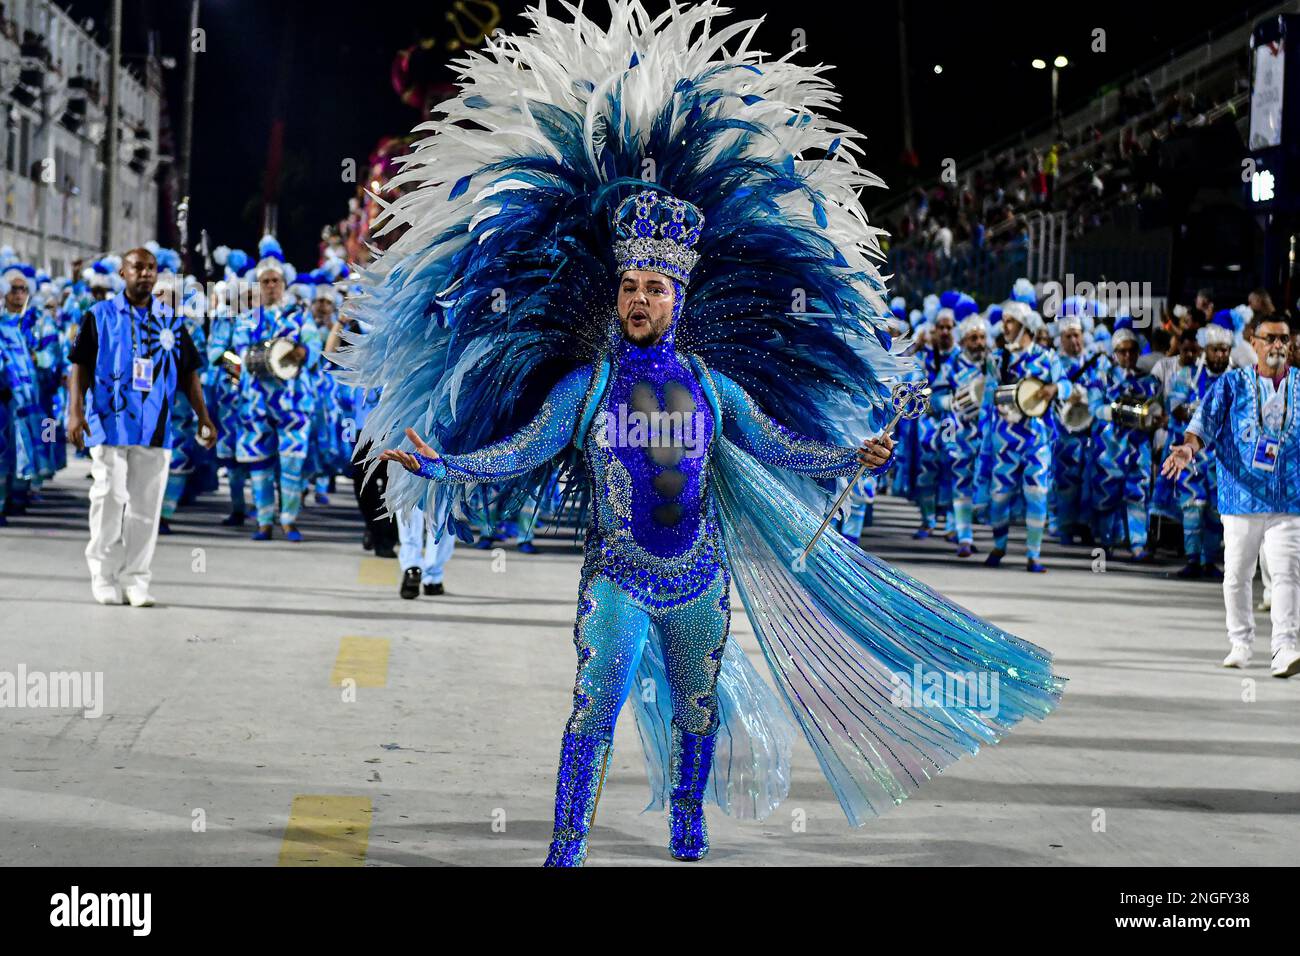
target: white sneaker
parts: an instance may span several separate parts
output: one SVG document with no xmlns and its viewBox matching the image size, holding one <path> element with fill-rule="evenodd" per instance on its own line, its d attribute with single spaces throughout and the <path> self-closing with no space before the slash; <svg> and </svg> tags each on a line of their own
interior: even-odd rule
<svg viewBox="0 0 1300 956">
<path fill-rule="evenodd" d="M 1226 668 L 1245 668 L 1249 664 L 1252 652 L 1250 647 L 1243 645 L 1233 645 L 1232 649 L 1222 662 L 1222 666 Z"/>
<path fill-rule="evenodd" d="M 126 591 L 127 599 L 132 607 L 149 607 L 154 606 L 155 601 L 146 589 L 140 588 L 131 588 Z"/>
<path fill-rule="evenodd" d="M 118 587 L 110 585 L 92 585 L 92 595 L 97 603 L 104 605 L 120 605 L 124 603 L 123 593 Z"/>
<path fill-rule="evenodd" d="M 1280 649 L 1273 654 L 1271 675 L 1279 678 L 1286 678 L 1300 673 L 1300 650 L 1294 647 Z"/>
<path fill-rule="evenodd" d="M 1271 610 L 1271 600 L 1268 596 L 1263 596 L 1256 606 L 1256 610 L 1262 612 L 1267 612 Z"/>
</svg>

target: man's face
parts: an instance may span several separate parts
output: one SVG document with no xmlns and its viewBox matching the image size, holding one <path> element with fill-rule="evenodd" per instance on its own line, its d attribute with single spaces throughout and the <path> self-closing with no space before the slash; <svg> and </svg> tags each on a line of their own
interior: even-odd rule
<svg viewBox="0 0 1300 956">
<path fill-rule="evenodd" d="M 1002 322 L 1003 332 L 1007 346 L 1013 348 L 1018 348 L 1024 330 L 1023 326 L 1018 319 L 1004 316 Z"/>
<path fill-rule="evenodd" d="M 279 304 L 284 294 L 286 286 L 283 275 L 275 270 L 267 270 L 258 279 L 258 283 L 262 306 L 272 307 Z"/>
<path fill-rule="evenodd" d="M 1188 336 L 1181 341 L 1179 349 L 1179 365 L 1185 367 L 1189 367 L 1195 364 L 1200 354 L 1200 349 L 1199 345 L 1194 337 Z"/>
<path fill-rule="evenodd" d="M 1198 294 L 1196 300 L 1196 309 L 1202 312 L 1208 312 L 1212 307 L 1212 302 L 1207 297 Z"/>
<path fill-rule="evenodd" d="M 96 287 L 92 289 L 91 294 L 92 299 L 97 302 L 102 301 L 108 296 L 108 289 L 101 287 Z"/>
<path fill-rule="evenodd" d="M 5 296 L 4 302 L 6 311 L 15 314 L 22 312 L 26 305 L 30 291 L 25 278 L 16 275 L 11 281 L 9 289 Z"/>
<path fill-rule="evenodd" d="M 1210 372 L 1216 375 L 1223 373 L 1227 369 L 1232 349 L 1227 345 L 1209 345 L 1205 351 L 1205 358 L 1206 366 Z"/>
<path fill-rule="evenodd" d="M 1288 327 L 1285 322 L 1267 321 L 1260 323 L 1255 327 L 1252 340 L 1257 359 L 1257 367 L 1272 374 L 1280 372 L 1287 364 L 1291 338 Z"/>
<path fill-rule="evenodd" d="M 1118 365 L 1125 370 L 1133 370 L 1136 366 L 1139 353 L 1139 347 L 1135 341 L 1126 341 L 1114 347 L 1113 353 Z"/>
<path fill-rule="evenodd" d="M 334 316 L 334 304 L 330 300 L 323 298 L 319 298 L 314 301 L 312 309 L 313 315 L 318 324 L 322 326 L 328 326 L 332 324 Z"/>
<path fill-rule="evenodd" d="M 1248 305 L 1255 314 L 1261 314 L 1264 310 L 1264 304 L 1262 298 L 1253 292 L 1248 295 Z"/>
<path fill-rule="evenodd" d="M 1081 330 L 1076 328 L 1071 327 L 1062 332 L 1061 337 L 1061 347 L 1064 354 L 1070 357 L 1077 357 L 1082 353 L 1083 347 L 1083 335 Z"/>
<path fill-rule="evenodd" d="M 954 340 L 954 323 L 952 318 L 945 316 L 936 320 L 934 327 L 934 333 L 933 337 L 934 347 L 939 351 L 947 351 L 952 348 Z"/>
<path fill-rule="evenodd" d="M 977 363 L 983 360 L 987 351 L 987 339 L 984 333 L 977 331 L 971 331 L 963 338 L 961 344 L 968 358 L 972 361 Z"/>
<path fill-rule="evenodd" d="M 126 294 L 129 299 L 139 302 L 150 296 L 157 281 L 157 264 L 153 256 L 145 252 L 136 251 L 129 254 L 123 261 L 120 272 L 126 284 Z"/>
<path fill-rule="evenodd" d="M 675 302 L 675 294 L 671 281 L 664 275 L 651 271 L 629 270 L 620 279 L 617 308 L 623 334 L 628 341 L 640 347 L 647 347 L 656 343 L 667 333 L 672 321 Z"/>
</svg>

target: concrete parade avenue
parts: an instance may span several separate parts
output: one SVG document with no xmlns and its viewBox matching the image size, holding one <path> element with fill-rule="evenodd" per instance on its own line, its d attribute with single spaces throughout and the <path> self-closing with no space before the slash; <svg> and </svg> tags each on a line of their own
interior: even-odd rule
<svg viewBox="0 0 1300 956">
<path fill-rule="evenodd" d="M 44 500 L 0 532 L 0 672 L 102 672 L 102 716 L 87 718 L 79 708 L 5 707 L 0 713 L 0 860 L 9 865 L 319 866 L 538 865 L 550 840 L 556 762 L 574 675 L 573 624 L 580 555 L 569 530 L 539 535 L 537 555 L 456 547 L 440 597 L 398 598 L 399 562 L 366 554 L 350 485 L 342 478 L 329 506 L 304 505 L 301 543 L 250 541 L 247 529 L 222 528 L 226 489 L 179 510 L 153 561 L 155 608 L 103 607 L 92 602 L 85 559 L 88 463 L 76 459 L 44 490 Z M 802 737 L 796 745 L 792 793 L 764 822 L 734 821 L 710 805 L 711 865 L 1278 865 L 1294 863 L 1294 821 L 1300 807 L 1300 683 L 1268 676 L 1268 615 L 1261 613 L 1253 665 L 1245 671 L 1226 670 L 1220 585 L 1166 580 L 1174 559 L 1140 568 L 1115 560 L 1102 570 L 1086 548 L 1046 547 L 1047 576 L 1027 575 L 1017 534 L 1001 570 L 982 567 L 990 538 L 981 528 L 974 559 L 959 562 L 943 538 L 914 542 L 915 508 L 886 497 L 863 539 L 868 548 L 995 623 L 1052 651 L 1069 683 L 1057 713 L 958 763 L 902 805 L 858 830 L 849 827 Z M 649 794 L 634 717 L 624 707 L 590 843 L 588 866 L 670 864 L 664 815 L 641 812 Z M 768 676 L 737 597 L 732 632 Z"/>
</svg>

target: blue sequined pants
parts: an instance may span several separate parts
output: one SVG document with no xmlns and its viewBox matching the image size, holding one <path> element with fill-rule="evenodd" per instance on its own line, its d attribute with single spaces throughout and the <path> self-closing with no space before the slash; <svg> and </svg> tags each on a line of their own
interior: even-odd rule
<svg viewBox="0 0 1300 956">
<path fill-rule="evenodd" d="M 632 688 L 642 649 L 653 628 L 660 641 L 670 690 L 674 723 L 688 733 L 709 734 L 718 726 L 716 685 L 730 623 L 729 574 L 722 568 L 710 586 L 698 596 L 682 604 L 665 608 L 648 608 L 633 598 L 607 577 L 597 574 L 585 579 L 580 590 L 574 640 L 578 661 L 573 710 L 565 732 L 612 739 L 618 713 L 629 692 L 654 694 L 655 686 Z"/>
</svg>

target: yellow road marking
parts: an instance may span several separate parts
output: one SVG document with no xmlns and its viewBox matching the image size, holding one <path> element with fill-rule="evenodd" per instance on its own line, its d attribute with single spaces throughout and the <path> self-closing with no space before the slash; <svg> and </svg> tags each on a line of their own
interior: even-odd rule
<svg viewBox="0 0 1300 956">
<path fill-rule="evenodd" d="M 371 557 L 361 558 L 358 579 L 358 583 L 364 585 L 389 587 L 396 586 L 399 582 L 399 571 L 398 562 L 392 559 Z"/>
<path fill-rule="evenodd" d="M 374 688 L 386 686 L 390 640 L 381 638 L 346 636 L 341 639 L 330 681 L 332 686 L 342 686 L 343 679 L 355 680 L 355 686 Z"/>
<path fill-rule="evenodd" d="M 290 816 L 285 830 L 279 861 L 279 866 L 364 866 L 372 809 L 369 797 L 329 795 L 296 795 L 293 800 Z"/>
</svg>

